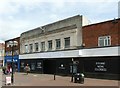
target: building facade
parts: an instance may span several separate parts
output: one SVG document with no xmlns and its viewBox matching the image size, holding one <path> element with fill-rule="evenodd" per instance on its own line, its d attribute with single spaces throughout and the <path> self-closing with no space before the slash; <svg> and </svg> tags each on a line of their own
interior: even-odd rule
<svg viewBox="0 0 120 88">
<path fill-rule="evenodd" d="M 4 43 L 0 43 L 0 66 L 1 66 L 5 65 L 3 64 L 4 58 L 4 54 L 5 44 Z"/>
<path fill-rule="evenodd" d="M 20 46 L 20 37 L 18 37 L 16 38 L 10 39 L 5 41 L 5 58 L 4 62 L 6 66 L 12 66 L 12 60 L 13 58 L 14 68 L 15 70 L 19 71 L 20 69 L 20 62 L 19 58 Z M 15 40 L 17 43 L 18 44 L 13 43 Z M 10 43 L 11 41 L 13 44 L 12 46 Z M 13 56 L 12 54 L 13 51 Z"/>
<path fill-rule="evenodd" d="M 23 71 L 26 64 L 29 64 L 31 68 L 31 72 L 36 72 L 52 74 L 54 73 L 61 74 L 70 74 L 71 72 L 71 66 L 72 60 L 78 60 L 79 56 L 79 51 L 78 49 L 82 48 L 82 27 L 83 25 L 87 25 L 88 23 L 88 21 L 85 17 L 77 15 L 78 16 L 71 17 L 57 22 L 40 27 L 34 29 L 23 33 L 21 34 L 20 39 L 21 44 L 20 47 L 20 55 L 21 71 Z M 77 67 L 74 67 L 76 72 Z"/>
<path fill-rule="evenodd" d="M 99 23 L 86 26 L 83 27 L 83 43 L 85 44 L 84 49 L 80 52 L 82 52 L 81 58 L 83 58 L 84 66 L 84 70 L 85 74 L 89 77 L 98 77 L 103 78 L 116 79 L 120 79 L 120 75 L 119 77 L 120 72 L 119 67 L 120 59 L 120 55 L 119 51 L 120 47 L 120 36 L 119 38 L 120 32 L 120 19 L 112 20 L 111 20 Z"/>
<path fill-rule="evenodd" d="M 94 24 L 88 25 L 88 20 L 85 20 L 83 16 L 78 16 L 73 17 L 62 20 L 54 23 L 39 27 L 29 31 L 22 33 L 20 37 L 20 70 L 23 71 L 26 64 L 30 64 L 29 65 L 31 69 L 31 72 L 35 72 L 49 74 L 53 74 L 53 73 L 65 75 L 69 75 L 73 73 L 82 72 L 84 73 L 86 77 L 104 78 L 113 79 L 120 79 L 119 76 L 120 72 L 119 71 L 120 55 L 118 51 L 119 51 L 120 45 L 119 35 L 120 27 L 120 18 L 103 22 Z M 84 26 L 85 23 L 88 26 Z"/>
</svg>

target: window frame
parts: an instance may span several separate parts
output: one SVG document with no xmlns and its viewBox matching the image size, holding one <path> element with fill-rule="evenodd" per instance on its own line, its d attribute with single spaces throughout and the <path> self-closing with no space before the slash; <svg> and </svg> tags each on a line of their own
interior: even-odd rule
<svg viewBox="0 0 120 88">
<path fill-rule="evenodd" d="M 60 49 L 61 47 L 61 39 L 57 39 L 55 40 L 56 42 L 56 49 Z"/>
<path fill-rule="evenodd" d="M 45 51 L 45 41 L 44 41 L 42 42 L 41 43 L 41 51 Z"/>
<path fill-rule="evenodd" d="M 31 54 L 33 51 L 33 44 L 29 44 L 29 49 Z"/>
<path fill-rule="evenodd" d="M 64 37 L 64 47 L 66 48 L 70 48 L 70 37 L 66 37 L 65 39 Z M 66 45 L 66 43 L 68 40 L 69 38 L 69 45 Z"/>
<path fill-rule="evenodd" d="M 100 47 L 111 46 L 111 36 L 102 36 L 98 37 L 98 46 Z M 100 41 L 104 43 L 102 44 L 100 44 Z"/>
<path fill-rule="evenodd" d="M 25 53 L 28 53 L 28 45 L 25 45 Z"/>
<path fill-rule="evenodd" d="M 37 41 L 35 44 L 35 52 L 38 52 L 39 50 L 39 43 Z"/>
<path fill-rule="evenodd" d="M 48 50 L 52 50 L 53 47 L 52 40 L 49 40 L 48 43 Z"/>
</svg>

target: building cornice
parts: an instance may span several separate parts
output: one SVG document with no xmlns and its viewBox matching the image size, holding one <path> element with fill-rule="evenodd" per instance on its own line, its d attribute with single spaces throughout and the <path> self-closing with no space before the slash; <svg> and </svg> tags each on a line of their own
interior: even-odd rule
<svg viewBox="0 0 120 88">
<path fill-rule="evenodd" d="M 29 35 L 27 35 L 23 37 L 22 35 L 21 40 L 31 39 L 34 38 L 38 38 L 39 37 L 48 35 L 57 33 L 69 30 L 76 29 L 77 28 L 76 24 L 72 24 L 74 25 L 68 26 L 54 30 L 42 32 L 43 31 L 39 32 Z"/>
</svg>

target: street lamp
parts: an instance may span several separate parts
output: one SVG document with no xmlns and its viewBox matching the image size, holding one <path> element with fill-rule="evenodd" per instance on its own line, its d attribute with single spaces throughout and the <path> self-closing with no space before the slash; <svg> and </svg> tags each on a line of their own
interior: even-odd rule
<svg viewBox="0 0 120 88">
<path fill-rule="evenodd" d="M 11 82 L 13 85 L 14 81 L 14 77 L 13 73 L 14 63 L 13 65 L 14 61 L 13 59 L 14 53 L 13 54 L 14 51 L 14 46 L 19 44 L 18 43 L 17 41 L 9 41 L 9 44 L 12 48 L 12 69 Z"/>
</svg>

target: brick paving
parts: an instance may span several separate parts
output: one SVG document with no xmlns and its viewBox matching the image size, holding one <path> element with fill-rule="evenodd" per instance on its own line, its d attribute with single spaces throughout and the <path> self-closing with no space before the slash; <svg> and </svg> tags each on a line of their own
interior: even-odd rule
<svg viewBox="0 0 120 88">
<path fill-rule="evenodd" d="M 0 69 L 0 88 L 2 87 L 2 69 Z"/>
<path fill-rule="evenodd" d="M 14 84 L 11 85 L 14 86 L 119 86 L 120 82 L 120 81 L 114 80 L 109 80 L 97 79 L 89 78 L 85 78 L 85 80 L 84 84 L 76 83 L 74 83 L 70 81 L 71 79 L 71 77 L 65 76 L 58 76 L 57 74 L 56 79 L 55 81 L 54 79 L 54 75 L 42 74 L 33 74 L 31 73 L 27 75 L 24 73 L 15 73 L 14 76 Z M 11 76 L 9 75 L 3 75 L 2 78 L 2 86 L 6 85 L 5 84 L 5 77 L 7 76 Z"/>
</svg>

